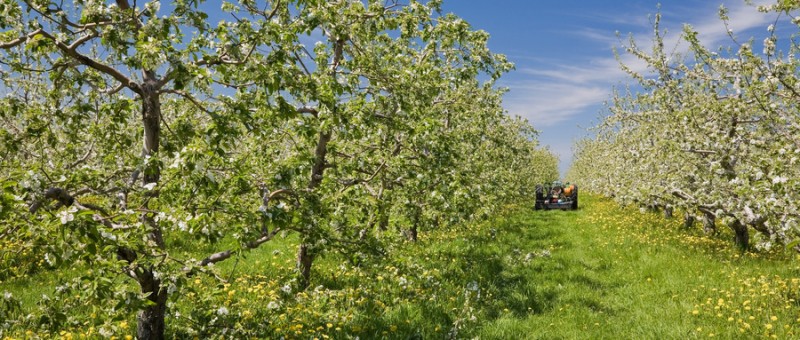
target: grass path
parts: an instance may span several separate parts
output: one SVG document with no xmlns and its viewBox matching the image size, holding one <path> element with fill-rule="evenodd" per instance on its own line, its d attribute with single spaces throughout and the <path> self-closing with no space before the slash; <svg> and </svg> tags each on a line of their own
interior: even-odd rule
<svg viewBox="0 0 800 340">
<path fill-rule="evenodd" d="M 420 242 L 403 242 L 396 233 L 384 233 L 378 246 L 384 257 L 333 250 L 315 263 L 311 288 L 304 291 L 293 290 L 295 237 L 280 238 L 238 260 L 221 263 L 216 271 L 229 280 L 224 284 L 207 276 L 193 276 L 170 309 L 167 328 L 168 338 L 219 338 L 224 330 L 232 338 L 341 339 L 445 339 L 449 338 L 514 339 L 684 339 L 718 337 L 723 339 L 800 338 L 800 261 L 796 255 L 780 251 L 741 254 L 729 241 L 731 234 L 707 237 L 699 229 L 683 230 L 678 219 L 666 220 L 657 215 L 621 208 L 611 201 L 583 195 L 579 211 L 534 211 L 527 206 L 487 222 L 452 229 L 422 230 Z M 0 291 L 7 289 L 22 300 L 25 313 L 37 311 L 36 300 L 44 294 L 52 295 L 56 283 L 80 274 L 88 268 L 78 266 L 42 271 L 27 277 L 4 282 Z M 11 338 L 29 338 L 30 331 L 44 338 L 63 337 L 62 333 L 91 336 L 90 324 L 76 323 L 66 328 L 12 329 L 5 334 Z M 96 327 L 107 326 L 120 338 L 133 333 L 135 310 L 110 321 L 98 316 Z M 85 321 L 94 308 L 90 302 L 67 312 Z M 175 243 L 171 251 L 186 251 L 192 247 Z"/>
<path fill-rule="evenodd" d="M 479 331 L 482 338 L 615 339 L 629 338 L 676 339 L 717 337 L 726 338 L 796 338 L 800 327 L 800 308 L 795 300 L 799 294 L 798 263 L 794 256 L 784 253 L 740 254 L 726 240 L 727 234 L 714 238 L 703 236 L 699 230 L 682 230 L 677 220 L 664 220 L 659 216 L 621 209 L 609 201 L 586 197 L 580 211 L 547 211 L 515 215 L 507 221 L 511 233 L 505 240 L 526 251 L 549 248 L 550 257 L 537 257 L 528 264 L 522 264 L 512 269 L 525 274 L 538 309 L 532 313 L 508 313 L 488 323 Z"/>
</svg>

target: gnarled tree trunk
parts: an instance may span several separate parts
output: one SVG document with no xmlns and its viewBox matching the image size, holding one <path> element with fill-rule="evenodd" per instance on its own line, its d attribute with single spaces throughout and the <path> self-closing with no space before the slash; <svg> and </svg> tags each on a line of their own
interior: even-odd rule
<svg viewBox="0 0 800 340">
<path fill-rule="evenodd" d="M 137 339 L 164 339 L 165 327 L 165 318 L 167 306 L 167 293 L 166 289 L 162 287 L 159 279 L 155 278 L 154 273 L 150 270 L 146 270 L 139 275 L 139 283 L 143 293 L 149 294 L 147 298 L 153 304 L 139 312 L 137 323 Z"/>
<path fill-rule="evenodd" d="M 158 152 L 160 140 L 160 133 L 161 111 L 160 99 L 156 85 L 151 72 L 145 72 L 145 83 L 141 86 L 142 108 L 142 118 L 144 129 L 142 157 L 146 159 L 153 156 Z M 150 228 L 150 238 L 162 249 L 165 247 L 162 230 L 157 224 L 152 213 L 144 213 L 142 216 L 142 223 Z M 143 184 L 158 183 L 160 176 L 160 168 L 158 164 L 147 164 L 143 170 Z M 150 194 L 156 196 L 156 192 Z"/>
<path fill-rule="evenodd" d="M 734 240 L 735 243 L 740 249 L 745 250 L 749 248 L 749 236 L 748 227 L 740 221 L 736 219 L 728 226 L 733 230 L 735 235 Z"/>
<path fill-rule="evenodd" d="M 715 234 L 716 234 L 717 230 L 716 229 L 716 216 L 710 213 L 704 213 L 703 224 L 703 229 L 705 233 L 710 235 Z"/>
<path fill-rule="evenodd" d="M 664 206 L 664 218 L 667 219 L 671 219 L 673 216 L 673 207 L 670 205 L 668 204 Z"/>
<path fill-rule="evenodd" d="M 693 227 L 695 223 L 696 218 L 693 214 L 689 212 L 685 212 L 684 215 L 684 222 L 683 224 L 684 228 L 689 229 Z"/>
<path fill-rule="evenodd" d="M 137 273 L 137 279 L 143 293 L 148 294 L 148 299 L 153 304 L 139 312 L 137 323 L 137 339 L 163 339 L 165 330 L 165 319 L 168 295 L 166 289 L 161 286 L 160 280 L 156 278 L 152 268 L 148 268 Z M 158 152 L 160 141 L 161 106 L 156 77 L 154 71 L 143 71 L 144 80 L 140 87 L 140 94 L 142 102 L 143 141 L 142 158 L 146 160 Z M 155 219 L 153 213 L 143 213 L 141 217 L 143 224 L 148 227 L 149 237 L 159 248 L 164 249 L 165 245 L 162 231 Z M 146 161 L 143 171 L 143 184 L 156 183 L 160 180 L 160 165 L 156 163 L 150 164 Z M 150 193 L 151 197 L 157 196 L 157 190 Z"/>
<path fill-rule="evenodd" d="M 315 162 L 312 169 L 308 189 L 313 193 L 321 185 L 323 178 L 326 165 L 327 146 L 331 139 L 332 135 L 331 131 L 322 131 L 319 136 L 318 142 L 315 149 Z M 310 246 L 304 237 L 298 248 L 296 266 L 300 274 L 300 288 L 306 288 L 310 283 L 311 268 L 314 260 L 314 254 L 310 250 Z M 316 198 L 315 198 L 311 205 L 320 204 Z"/>
<path fill-rule="evenodd" d="M 298 248 L 297 259 L 297 268 L 300 274 L 300 279 L 299 286 L 302 290 L 310 285 L 310 279 L 311 271 L 314 259 L 313 253 L 311 252 L 307 243 L 301 243 Z"/>
</svg>

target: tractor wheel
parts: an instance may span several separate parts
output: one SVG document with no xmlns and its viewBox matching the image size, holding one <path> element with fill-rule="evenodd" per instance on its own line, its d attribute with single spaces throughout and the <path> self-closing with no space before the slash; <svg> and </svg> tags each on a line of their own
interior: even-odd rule
<svg viewBox="0 0 800 340">
<path fill-rule="evenodd" d="M 577 210 L 578 208 L 578 199 L 577 195 L 576 195 L 572 203 L 571 209 L 573 210 Z"/>
</svg>

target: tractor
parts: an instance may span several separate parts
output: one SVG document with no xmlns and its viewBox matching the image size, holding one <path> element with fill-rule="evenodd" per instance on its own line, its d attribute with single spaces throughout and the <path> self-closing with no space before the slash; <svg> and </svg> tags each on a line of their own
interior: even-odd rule
<svg viewBox="0 0 800 340">
<path fill-rule="evenodd" d="M 577 185 L 568 183 L 564 184 L 560 181 L 556 181 L 551 184 L 537 185 L 535 192 L 536 197 L 534 209 L 537 210 L 541 210 L 560 209 L 565 210 L 569 209 L 574 210 L 578 210 L 578 189 Z"/>
</svg>

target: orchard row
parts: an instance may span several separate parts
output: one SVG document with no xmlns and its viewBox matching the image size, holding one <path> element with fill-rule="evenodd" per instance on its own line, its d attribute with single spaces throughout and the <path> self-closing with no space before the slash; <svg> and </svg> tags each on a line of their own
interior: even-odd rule
<svg viewBox="0 0 800 340">
<path fill-rule="evenodd" d="M 508 202 L 532 195 L 535 184 L 558 177 L 556 156 L 538 146 L 535 131 L 527 122 L 505 115 L 495 80 L 514 66 L 487 48 L 488 33 L 474 30 L 461 18 L 440 12 L 440 1 L 280 1 L 198 4 L 194 2 L 146 3 L 79 1 L 62 4 L 3 0 L 0 4 L 2 96 L 0 100 L 0 246 L 0 281 L 37 273 L 42 267 L 55 272 L 90 267 L 89 273 L 59 286 L 38 311 L 24 311 L 9 293 L 0 308 L 0 333 L 18 334 L 22 329 L 54 333 L 76 325 L 114 334 L 112 321 L 137 313 L 137 338 L 163 338 L 169 320 L 178 320 L 168 306 L 183 299 L 194 275 L 220 278 L 213 265 L 245 254 L 283 234 L 298 237 L 296 289 L 303 289 L 315 281 L 311 274 L 315 259 L 333 251 L 353 257 L 386 255 L 387 242 L 416 239 L 432 228 L 451 227 L 486 216 Z M 107 318 L 86 318 L 68 311 L 90 305 Z"/>
<path fill-rule="evenodd" d="M 735 233 L 735 242 L 742 247 L 795 246 L 800 234 L 800 120 L 800 76 L 796 40 L 788 39 L 789 31 L 797 32 L 800 24 L 792 15 L 798 6 L 783 1 L 775 5 L 758 7 L 761 12 L 775 16 L 775 24 L 764 28 L 764 39 L 739 41 L 732 30 L 728 30 L 733 47 L 728 49 L 711 50 L 703 46 L 692 26 L 685 26 L 680 36 L 680 46 L 688 47 L 684 53 L 668 43 L 656 17 L 652 51 L 644 49 L 631 40 L 626 49 L 649 67 L 647 72 L 637 72 L 631 67 L 624 68 L 639 84 L 630 90 L 617 92 L 609 106 L 609 113 L 594 129 L 594 136 L 577 143 L 575 165 L 568 176 L 585 187 L 612 197 L 623 203 L 664 210 L 669 214 L 676 208 L 684 212 L 687 227 L 702 219 L 706 231 L 713 232 L 718 224 L 728 227 Z M 722 24 L 730 25 L 726 10 L 720 12 Z M 779 46 L 785 46 L 787 52 L 781 52 Z"/>
</svg>

